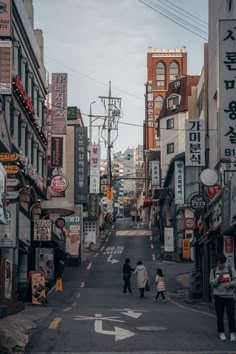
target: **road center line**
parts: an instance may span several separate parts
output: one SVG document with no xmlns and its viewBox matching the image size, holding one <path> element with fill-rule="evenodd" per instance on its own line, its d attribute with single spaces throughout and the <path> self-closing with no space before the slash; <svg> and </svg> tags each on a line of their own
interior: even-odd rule
<svg viewBox="0 0 236 354">
<path fill-rule="evenodd" d="M 67 307 L 69 308 L 65 308 L 63 311 L 63 312 L 67 312 L 71 310 L 73 308 L 71 307 Z"/>
<path fill-rule="evenodd" d="M 152 243 L 151 246 L 152 250 L 154 247 L 154 245 Z"/>
<path fill-rule="evenodd" d="M 81 282 L 81 283 L 80 287 L 83 288 L 84 288 L 85 284 L 85 282 Z"/>
<path fill-rule="evenodd" d="M 90 270 L 92 266 L 92 263 L 90 262 L 87 267 L 87 270 Z"/>
<path fill-rule="evenodd" d="M 152 260 L 155 261 L 156 259 L 155 254 L 152 254 Z"/>
<path fill-rule="evenodd" d="M 51 323 L 49 326 L 49 329 L 56 329 L 61 321 L 63 319 L 61 318 L 55 318 Z"/>
</svg>

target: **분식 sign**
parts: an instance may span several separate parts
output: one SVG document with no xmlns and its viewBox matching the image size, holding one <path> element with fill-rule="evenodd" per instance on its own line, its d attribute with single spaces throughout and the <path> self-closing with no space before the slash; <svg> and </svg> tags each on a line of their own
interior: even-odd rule
<svg viewBox="0 0 236 354">
<path fill-rule="evenodd" d="M 186 120 L 186 136 L 185 165 L 194 167 L 205 166 L 205 139 L 204 122 L 201 118 L 197 120 Z"/>
</svg>

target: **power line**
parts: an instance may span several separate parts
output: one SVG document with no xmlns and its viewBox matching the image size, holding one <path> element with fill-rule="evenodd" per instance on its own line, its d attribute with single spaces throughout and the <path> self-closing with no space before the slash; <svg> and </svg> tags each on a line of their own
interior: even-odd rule
<svg viewBox="0 0 236 354">
<path fill-rule="evenodd" d="M 205 40 L 207 40 L 207 38 L 202 36 L 202 35 L 190 29 L 182 24 L 181 24 L 173 19 L 169 16 L 164 14 L 153 7 L 149 4 L 146 3 L 142 0 L 137 0 L 142 3 L 146 6 L 150 8 L 164 17 L 168 19 L 176 24 L 181 27 L 192 33 L 201 38 Z"/>
</svg>

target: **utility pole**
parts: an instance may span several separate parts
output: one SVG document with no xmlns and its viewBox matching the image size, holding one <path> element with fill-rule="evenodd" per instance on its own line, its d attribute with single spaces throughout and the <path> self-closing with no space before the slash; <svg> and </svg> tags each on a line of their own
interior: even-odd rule
<svg viewBox="0 0 236 354">
<path fill-rule="evenodd" d="M 89 136 L 91 146 L 93 144 L 92 141 L 92 104 L 93 104 L 96 102 L 94 101 L 90 103 L 90 107 L 89 118 Z"/>
<path fill-rule="evenodd" d="M 118 132 L 116 138 L 112 138 L 111 134 L 114 130 L 118 131 L 118 124 L 117 124 L 120 117 L 121 102 L 121 98 L 119 97 L 115 97 L 111 96 L 111 81 L 109 81 L 109 95 L 107 96 L 99 96 L 99 97 L 104 104 L 105 108 L 107 105 L 107 113 L 108 111 L 107 119 L 107 123 L 105 120 L 105 123 L 103 127 L 104 130 L 107 130 L 107 139 L 103 136 L 102 136 L 104 140 L 107 144 L 107 157 L 108 163 L 107 184 L 109 187 L 112 186 L 112 177 L 111 156 L 111 150 L 113 146 L 114 141 L 118 138 Z"/>
</svg>

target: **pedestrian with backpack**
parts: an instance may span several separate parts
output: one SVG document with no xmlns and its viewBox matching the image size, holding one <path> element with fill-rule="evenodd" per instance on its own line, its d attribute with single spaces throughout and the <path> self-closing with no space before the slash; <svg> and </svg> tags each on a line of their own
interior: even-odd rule
<svg viewBox="0 0 236 354">
<path fill-rule="evenodd" d="M 236 273 L 234 269 L 226 265 L 226 258 L 224 254 L 217 257 L 217 266 L 212 269 L 210 273 L 210 284 L 213 289 L 213 294 L 215 303 L 215 307 L 217 319 L 217 326 L 219 337 L 223 342 L 226 338 L 224 327 L 224 313 L 226 308 L 229 327 L 230 337 L 230 341 L 236 341 L 235 330 L 235 314 L 234 293 L 236 285 Z"/>
</svg>

